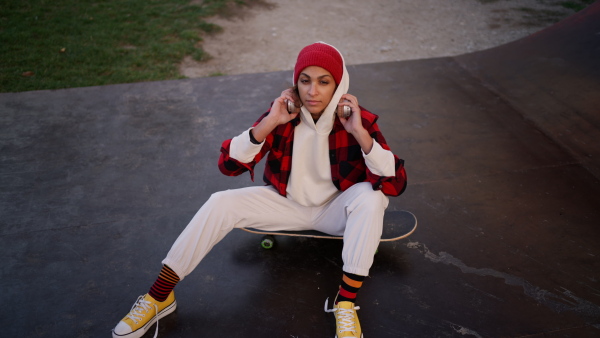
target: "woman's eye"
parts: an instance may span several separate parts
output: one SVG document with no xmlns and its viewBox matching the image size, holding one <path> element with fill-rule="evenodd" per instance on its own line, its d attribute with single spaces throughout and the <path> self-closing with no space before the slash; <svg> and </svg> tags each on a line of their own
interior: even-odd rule
<svg viewBox="0 0 600 338">
<path fill-rule="evenodd" d="M 323 85 L 327 85 L 330 83 L 327 81 L 321 81 L 321 84 Z"/>
</svg>

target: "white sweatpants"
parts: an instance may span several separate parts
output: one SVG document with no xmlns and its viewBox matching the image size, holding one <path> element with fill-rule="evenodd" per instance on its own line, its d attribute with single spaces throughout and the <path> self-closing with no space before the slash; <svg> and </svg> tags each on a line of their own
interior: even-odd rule
<svg viewBox="0 0 600 338">
<path fill-rule="evenodd" d="M 256 186 L 214 193 L 200 209 L 180 235 L 162 263 L 174 270 L 181 279 L 190 274 L 211 249 L 234 228 L 250 227 L 266 230 L 314 230 L 345 237 L 342 254 L 344 272 L 367 276 L 381 237 L 384 213 L 390 200 L 382 192 L 373 190 L 370 183 L 363 182 L 354 185 L 338 195 L 321 207 L 309 207 L 303 206 L 278 194 L 272 186 Z"/>
</svg>

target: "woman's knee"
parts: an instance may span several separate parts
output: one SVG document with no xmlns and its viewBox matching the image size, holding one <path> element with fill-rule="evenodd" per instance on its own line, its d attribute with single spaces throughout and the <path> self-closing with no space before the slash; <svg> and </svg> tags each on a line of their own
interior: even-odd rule
<svg viewBox="0 0 600 338">
<path fill-rule="evenodd" d="M 234 190 L 223 190 L 225 191 L 220 191 L 212 193 L 210 197 L 206 203 L 207 204 L 214 206 L 219 205 L 226 205 L 230 206 L 234 203 L 235 199 L 235 195 Z"/>
<path fill-rule="evenodd" d="M 387 208 L 389 201 L 388 197 L 383 194 L 380 190 L 374 190 L 371 184 L 367 182 L 363 182 L 355 185 L 356 189 L 357 198 L 355 200 L 358 206 L 369 208 L 371 208 L 374 210 L 384 210 Z"/>
</svg>

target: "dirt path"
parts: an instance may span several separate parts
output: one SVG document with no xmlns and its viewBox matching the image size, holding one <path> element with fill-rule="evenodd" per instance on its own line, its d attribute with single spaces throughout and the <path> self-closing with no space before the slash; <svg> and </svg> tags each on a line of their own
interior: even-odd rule
<svg viewBox="0 0 600 338">
<path fill-rule="evenodd" d="M 494 47 L 534 33 L 568 16 L 574 12 L 557 5 L 562 1 L 550 0 L 336 0 L 277 0 L 259 1 L 255 0 L 251 6 L 228 18 L 216 17 L 211 20 L 225 29 L 222 33 L 206 37 L 202 47 L 214 58 L 201 64 L 186 57 L 180 67 L 181 73 L 188 77 L 266 72 L 292 69 L 298 52 L 303 46 L 320 40 L 335 45 L 344 54 L 347 64 L 359 64 L 456 55 Z"/>
</svg>

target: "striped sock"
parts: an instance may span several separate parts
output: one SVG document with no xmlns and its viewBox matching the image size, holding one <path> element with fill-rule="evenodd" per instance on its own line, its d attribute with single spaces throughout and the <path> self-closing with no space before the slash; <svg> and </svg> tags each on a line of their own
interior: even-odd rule
<svg viewBox="0 0 600 338">
<path fill-rule="evenodd" d="M 163 265 L 163 267 L 157 279 L 152 286 L 149 292 L 148 292 L 151 297 L 160 302 L 162 302 L 166 300 L 173 289 L 180 280 L 179 276 L 171 269 L 167 265 Z"/>
<path fill-rule="evenodd" d="M 365 276 L 356 275 L 344 272 L 343 276 L 342 281 L 336 303 L 342 301 L 349 301 L 354 303 L 358 292 L 362 285 L 365 278 Z"/>
</svg>

